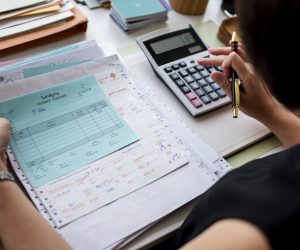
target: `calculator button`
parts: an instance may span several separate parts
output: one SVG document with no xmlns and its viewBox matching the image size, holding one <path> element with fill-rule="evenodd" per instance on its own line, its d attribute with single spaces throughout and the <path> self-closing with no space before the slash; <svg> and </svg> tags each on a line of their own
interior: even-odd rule
<svg viewBox="0 0 300 250">
<path fill-rule="evenodd" d="M 187 66 L 188 65 L 184 62 L 180 62 L 179 65 L 179 66 L 183 68 Z"/>
<path fill-rule="evenodd" d="M 195 63 L 195 60 L 190 60 L 190 63 L 193 64 Z"/>
<path fill-rule="evenodd" d="M 194 80 L 191 76 L 187 76 L 183 78 L 185 79 L 184 80 L 188 83 L 194 82 Z"/>
<path fill-rule="evenodd" d="M 168 73 L 172 72 L 172 68 L 171 67 L 168 67 L 164 68 L 164 70 L 167 74 Z"/>
<path fill-rule="evenodd" d="M 183 77 L 184 77 L 189 75 L 187 71 L 186 70 L 183 70 L 179 71 L 179 74 Z"/>
<path fill-rule="evenodd" d="M 174 64 L 173 66 L 172 64 L 172 68 L 175 70 L 178 70 L 180 68 L 178 64 Z"/>
<path fill-rule="evenodd" d="M 207 67 L 207 70 L 211 73 L 215 72 L 217 70 L 215 68 L 211 67 Z"/>
<path fill-rule="evenodd" d="M 218 71 L 222 72 L 223 71 L 221 66 L 215 66 L 215 69 Z"/>
<path fill-rule="evenodd" d="M 198 94 L 196 95 L 200 97 L 206 94 L 200 87 L 199 89 L 195 90 L 195 93 Z"/>
<path fill-rule="evenodd" d="M 210 77 L 206 77 L 205 80 L 210 84 L 214 83 L 214 80 Z"/>
<path fill-rule="evenodd" d="M 202 96 L 200 98 L 203 103 L 206 104 L 210 103 L 211 101 L 210 97 L 209 97 L 206 95 Z"/>
<path fill-rule="evenodd" d="M 180 79 L 179 79 L 175 81 L 175 84 L 179 87 L 183 86 L 184 85 L 185 85 L 184 81 Z"/>
<path fill-rule="evenodd" d="M 195 99 L 191 101 L 192 105 L 196 108 L 198 108 L 202 106 L 202 104 L 199 99 Z"/>
<path fill-rule="evenodd" d="M 180 79 L 180 78 L 177 73 L 173 73 L 169 75 L 172 80 L 175 81 L 175 80 Z"/>
<path fill-rule="evenodd" d="M 218 93 L 212 92 L 208 94 L 210 98 L 214 101 L 218 100 L 219 98 L 220 97 L 216 94 Z"/>
<path fill-rule="evenodd" d="M 189 86 L 194 90 L 195 90 L 200 88 L 199 84 L 198 84 L 195 82 L 191 83 Z"/>
<path fill-rule="evenodd" d="M 223 98 L 227 96 L 227 95 L 223 89 L 220 89 L 215 92 L 220 96 L 218 97 Z"/>
<path fill-rule="evenodd" d="M 201 71 L 205 69 L 204 66 L 200 65 L 196 65 L 195 68 L 199 71 Z"/>
<path fill-rule="evenodd" d="M 197 72 L 195 68 L 193 67 L 191 67 L 186 70 L 191 74 L 193 74 Z"/>
<path fill-rule="evenodd" d="M 192 91 L 185 85 L 185 86 L 180 87 L 181 91 L 185 94 L 189 93 L 190 92 Z"/>
<path fill-rule="evenodd" d="M 200 74 L 198 73 L 193 74 L 192 76 L 194 79 L 196 81 L 202 78 Z"/>
<path fill-rule="evenodd" d="M 190 92 L 185 95 L 189 101 L 191 101 L 198 98 L 197 97 L 193 92 L 192 92 Z"/>
<path fill-rule="evenodd" d="M 208 83 L 203 79 L 198 80 L 197 82 L 200 86 L 201 87 L 208 85 Z"/>
<path fill-rule="evenodd" d="M 207 77 L 210 76 L 210 73 L 205 69 L 201 71 L 200 72 L 203 77 Z"/>
<path fill-rule="evenodd" d="M 217 90 L 221 88 L 217 83 L 212 83 L 211 86 L 214 90 Z"/>
<path fill-rule="evenodd" d="M 205 86 L 204 85 L 203 90 L 207 93 L 209 93 L 213 91 L 212 87 L 209 85 Z"/>
</svg>

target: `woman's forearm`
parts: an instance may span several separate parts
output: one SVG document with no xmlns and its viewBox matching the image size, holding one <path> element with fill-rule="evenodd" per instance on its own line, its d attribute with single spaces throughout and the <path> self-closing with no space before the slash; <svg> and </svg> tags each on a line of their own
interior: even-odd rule
<svg viewBox="0 0 300 250">
<path fill-rule="evenodd" d="M 16 183 L 8 181 L 0 181 L 0 238 L 5 250 L 14 249 L 14 250 L 21 249 L 41 249 L 45 250 L 50 249 L 58 249 L 62 250 L 66 249 L 70 249 L 70 247 L 47 222 L 38 212 L 26 197 Z"/>
</svg>

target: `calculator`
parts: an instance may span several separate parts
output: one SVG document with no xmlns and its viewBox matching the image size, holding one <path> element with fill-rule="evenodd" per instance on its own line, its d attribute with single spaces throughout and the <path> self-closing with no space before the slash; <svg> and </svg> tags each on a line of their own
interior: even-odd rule
<svg viewBox="0 0 300 250">
<path fill-rule="evenodd" d="M 231 102 L 229 98 L 224 91 L 218 84 L 214 82 L 210 75 L 213 71 L 221 71 L 220 67 L 207 66 L 199 65 L 196 60 L 202 57 L 209 57 L 208 49 L 192 25 L 189 25 L 176 30 L 165 29 L 159 30 L 137 38 L 137 42 L 150 63 L 156 75 L 161 81 L 165 83 L 192 115 L 195 116 L 206 113 Z"/>
</svg>

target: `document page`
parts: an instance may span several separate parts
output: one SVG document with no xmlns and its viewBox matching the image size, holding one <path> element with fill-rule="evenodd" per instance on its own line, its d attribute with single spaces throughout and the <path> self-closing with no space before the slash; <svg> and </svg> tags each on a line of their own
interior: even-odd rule
<svg viewBox="0 0 300 250">
<path fill-rule="evenodd" d="M 8 118 L 11 122 L 12 128 L 12 135 L 11 146 L 20 164 L 34 188 L 43 185 L 109 154 L 138 140 L 136 135 L 116 112 L 104 94 L 94 77 L 90 76 L 74 80 L 64 84 L 5 101 L 1 102 L 0 116 Z"/>
<path fill-rule="evenodd" d="M 69 79 L 82 79 L 82 75 L 88 75 L 94 72 L 98 84 L 115 107 L 117 112 L 137 135 L 140 140 L 109 155 L 85 166 L 37 187 L 36 192 L 42 201 L 55 224 L 59 228 L 99 208 L 131 193 L 161 178 L 188 163 L 185 150 L 179 145 L 172 133 L 166 132 L 159 124 L 158 120 L 128 88 L 132 83 L 117 57 L 112 57 L 93 63 L 89 63 L 62 70 L 15 82 L 1 87 L 0 95 L 2 99 L 14 95 L 20 95 L 42 87 L 61 86 L 60 82 Z M 89 109 L 89 105 L 95 104 L 93 99 L 89 98 L 82 108 L 72 105 L 75 117 L 83 115 L 87 112 L 80 109 Z M 96 103 L 102 100 L 98 98 Z"/>
</svg>

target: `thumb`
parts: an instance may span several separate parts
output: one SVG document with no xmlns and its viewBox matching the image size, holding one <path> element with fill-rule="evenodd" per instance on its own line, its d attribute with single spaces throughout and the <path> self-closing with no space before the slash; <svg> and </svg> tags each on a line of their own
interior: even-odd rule
<svg viewBox="0 0 300 250">
<path fill-rule="evenodd" d="M 226 93 L 230 98 L 231 94 L 231 85 L 229 80 L 223 73 L 216 71 L 211 74 L 211 77 L 216 83 L 220 85 L 220 86 Z"/>
<path fill-rule="evenodd" d="M 2 151 L 6 149 L 8 142 L 9 144 L 10 134 L 10 125 L 9 121 L 3 118 L 0 118 L 0 150 Z"/>
<path fill-rule="evenodd" d="M 0 119 L 0 161 L 6 164 L 6 149 L 9 142 L 10 134 L 10 124 L 7 119 L 1 118 Z"/>
</svg>

